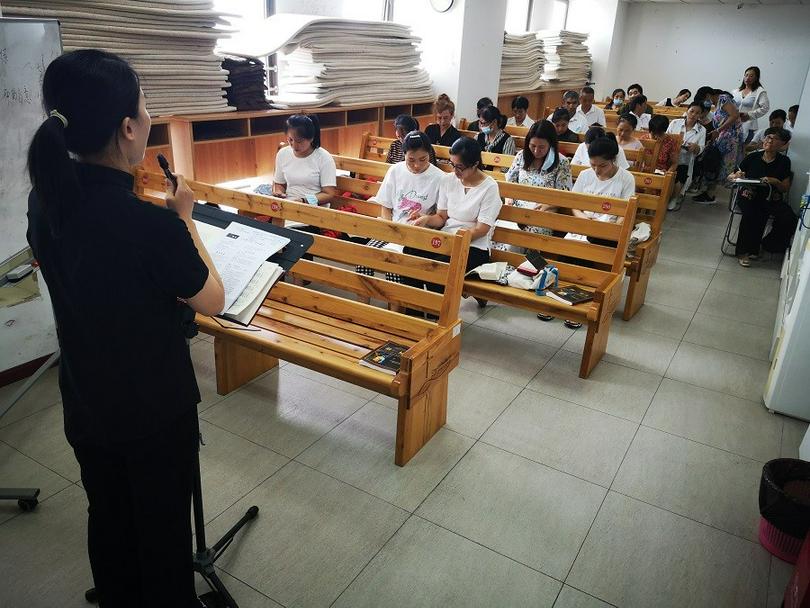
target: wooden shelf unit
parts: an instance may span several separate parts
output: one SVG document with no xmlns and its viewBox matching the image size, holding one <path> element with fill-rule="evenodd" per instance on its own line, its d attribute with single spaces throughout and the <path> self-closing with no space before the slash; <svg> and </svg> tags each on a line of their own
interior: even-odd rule
<svg viewBox="0 0 810 608">
<path fill-rule="evenodd" d="M 414 113 L 423 129 L 432 119 L 432 100 L 417 103 L 407 102 L 290 110 L 272 110 L 214 113 L 165 117 L 154 120 L 150 133 L 145 166 L 150 169 L 157 169 L 156 154 L 160 152 L 167 156 L 175 170 L 190 178 L 213 183 L 258 176 L 271 176 L 274 169 L 275 156 L 280 144 L 286 141 L 285 129 L 287 119 L 294 114 L 303 113 L 317 116 L 321 125 L 322 146 L 331 153 L 355 156 L 359 154 L 360 143 L 364 132 L 394 135 L 393 120 L 397 115 Z"/>
<path fill-rule="evenodd" d="M 529 101 L 528 115 L 535 120 L 544 119 L 548 116 L 544 113 L 547 106 L 554 107 L 562 105 L 562 97 L 567 89 L 561 90 L 546 90 L 521 92 L 499 95 L 497 102 L 497 106 L 501 112 L 507 116 L 512 116 L 511 104 L 513 99 L 520 95 L 526 97 Z"/>
</svg>

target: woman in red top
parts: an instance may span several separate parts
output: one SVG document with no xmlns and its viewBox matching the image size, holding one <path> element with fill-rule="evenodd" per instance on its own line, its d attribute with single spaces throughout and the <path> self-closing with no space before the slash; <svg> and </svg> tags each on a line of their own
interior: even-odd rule
<svg viewBox="0 0 810 608">
<path fill-rule="evenodd" d="M 673 137 L 667 135 L 667 131 L 669 124 L 669 119 L 663 115 L 655 115 L 650 119 L 649 128 L 648 139 L 657 140 L 663 140 L 654 167 L 650 168 L 645 166 L 645 170 L 650 171 L 658 171 L 662 172 L 675 171 L 676 169 L 679 156 L 679 150 Z"/>
</svg>

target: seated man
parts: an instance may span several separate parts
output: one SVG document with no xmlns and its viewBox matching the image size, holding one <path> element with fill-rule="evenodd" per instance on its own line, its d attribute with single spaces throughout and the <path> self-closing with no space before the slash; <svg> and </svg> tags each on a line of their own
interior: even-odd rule
<svg viewBox="0 0 810 608">
<path fill-rule="evenodd" d="M 792 131 L 792 128 L 787 125 L 787 115 L 785 111 L 780 109 L 772 111 L 769 117 L 769 125 L 767 128 L 759 129 L 754 135 L 751 141 L 746 146 L 746 152 L 751 152 L 755 150 L 761 149 L 765 133 L 768 128 L 783 128 L 788 131 Z M 786 153 L 787 145 L 779 152 Z"/>
<path fill-rule="evenodd" d="M 798 220 L 786 199 L 792 177 L 790 157 L 778 153 L 782 147 L 790 141 L 791 135 L 788 130 L 777 128 L 768 128 L 763 139 L 763 149 L 748 154 L 740 164 L 738 171 L 729 175 L 729 179 L 749 179 L 759 180 L 762 184 L 740 185 L 737 204 L 742 213 L 740 221 L 735 253 L 741 266 L 749 267 L 752 260 L 757 258 L 761 248 L 772 253 L 781 254 L 787 249 Z M 764 238 L 762 237 L 770 216 L 774 217 L 771 231 Z"/>
<path fill-rule="evenodd" d="M 583 115 L 577 115 L 577 109 L 579 105 L 580 96 L 576 91 L 570 90 L 563 95 L 563 108 L 567 110 L 570 116 L 568 128 L 575 133 L 584 133 L 588 128 Z M 553 113 L 547 117 L 547 120 L 552 121 Z"/>
<path fill-rule="evenodd" d="M 581 88 L 579 99 L 580 104 L 577 109 L 575 114 L 577 124 L 584 122 L 586 126 L 586 130 L 592 126 L 597 125 L 606 126 L 606 122 L 605 115 L 603 110 L 593 105 L 594 97 L 594 89 L 589 86 Z"/>
<path fill-rule="evenodd" d="M 552 113 L 551 121 L 554 126 L 557 133 L 558 141 L 563 142 L 579 143 L 579 138 L 577 134 L 570 130 L 569 125 L 570 115 L 565 108 L 559 108 Z"/>
</svg>

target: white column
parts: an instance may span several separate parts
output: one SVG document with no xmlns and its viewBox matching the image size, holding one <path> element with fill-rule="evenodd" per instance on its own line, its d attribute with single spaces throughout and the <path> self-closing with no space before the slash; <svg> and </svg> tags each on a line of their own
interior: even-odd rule
<svg viewBox="0 0 810 608">
<path fill-rule="evenodd" d="M 476 100 L 485 96 L 497 100 L 503 38 L 506 16 L 506 1 L 491 2 L 487 0 L 456 0 L 451 8 L 445 13 L 436 12 L 427 0 L 414 0 L 410 2 L 394 2 L 394 21 L 411 26 L 415 35 L 422 38 L 422 64 L 431 76 L 436 94 L 445 93 L 456 103 L 456 118 L 475 118 Z M 396 84 L 396 76 L 392 73 L 392 86 Z"/>
</svg>

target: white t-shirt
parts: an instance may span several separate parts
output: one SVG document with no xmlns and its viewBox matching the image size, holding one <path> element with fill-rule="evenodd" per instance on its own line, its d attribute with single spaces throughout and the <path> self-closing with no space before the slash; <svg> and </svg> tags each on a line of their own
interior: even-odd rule
<svg viewBox="0 0 810 608">
<path fill-rule="evenodd" d="M 446 232 L 455 233 L 461 228 L 472 229 L 480 222 L 490 226 L 490 230 L 484 235 L 472 241 L 470 246 L 489 251 L 491 238 L 502 204 L 497 183 L 492 177 L 488 176 L 477 186 L 470 188 L 466 191 L 460 180 L 453 174 L 445 174 L 440 183 L 438 205 L 438 210 L 446 210 L 448 218 L 442 230 Z"/>
<path fill-rule="evenodd" d="M 533 125 L 535 121 L 527 115 L 524 119 L 522 125 L 516 125 L 516 121 L 514 116 L 509 117 L 507 121 L 507 126 L 519 126 L 529 128 Z"/>
<path fill-rule="evenodd" d="M 288 146 L 278 151 L 275 164 L 274 183 L 286 184 L 286 192 L 287 198 L 299 200 L 309 195 L 315 195 L 327 186 L 336 186 L 336 166 L 334 160 L 328 152 L 320 147 L 315 149 L 306 158 L 300 158 L 295 156 L 292 149 Z"/>
<path fill-rule="evenodd" d="M 619 142 L 620 148 L 624 150 L 640 150 L 644 147 L 641 141 L 637 139 L 633 139 L 632 141 L 627 143 L 623 143 Z"/>
<path fill-rule="evenodd" d="M 600 180 L 592 169 L 587 169 L 581 173 L 574 184 L 572 191 L 587 194 L 625 199 L 626 200 L 635 194 L 635 181 L 631 173 L 620 167 L 612 178 L 605 180 Z M 617 223 L 620 217 L 611 214 L 588 211 L 584 211 L 585 215 L 592 219 L 604 222 Z"/>
<path fill-rule="evenodd" d="M 572 165 L 578 165 L 589 166 L 589 162 L 588 145 L 584 142 L 579 144 L 571 162 Z M 616 163 L 621 169 L 628 169 L 630 166 L 623 149 L 619 147 Z"/>
<path fill-rule="evenodd" d="M 758 144 L 762 142 L 764 138 L 764 134 L 767 128 L 764 128 L 757 130 L 752 139 L 749 143 L 753 143 Z M 786 121 L 783 127 L 784 130 L 789 131 L 793 130 L 787 121 Z"/>
<path fill-rule="evenodd" d="M 568 128 L 573 132 L 579 134 L 585 133 L 588 129 L 589 125 L 585 116 L 585 115 L 578 111 L 576 111 L 573 116 L 570 117 Z M 552 121 L 553 113 L 546 118 L 550 122 Z"/>
<path fill-rule="evenodd" d="M 636 129 L 641 130 L 648 130 L 649 126 L 649 122 L 651 118 L 651 115 L 647 113 L 642 113 L 640 116 L 633 113 L 637 120 L 637 124 Z"/>
<path fill-rule="evenodd" d="M 576 115 L 580 115 L 580 122 L 584 122 L 585 130 L 595 124 L 606 126 L 606 121 L 604 111 L 596 106 L 592 104 L 587 113 L 583 110 L 581 104 L 576 111 Z"/>
<path fill-rule="evenodd" d="M 438 198 L 440 180 L 447 174 L 434 165 L 429 164 L 427 169 L 421 173 L 415 174 L 408 169 L 406 162 L 402 161 L 393 165 L 386 174 L 377 194 L 370 199 L 392 210 L 392 221 L 404 224 L 413 210 L 423 214 L 431 214 L 435 208 Z"/>
</svg>

